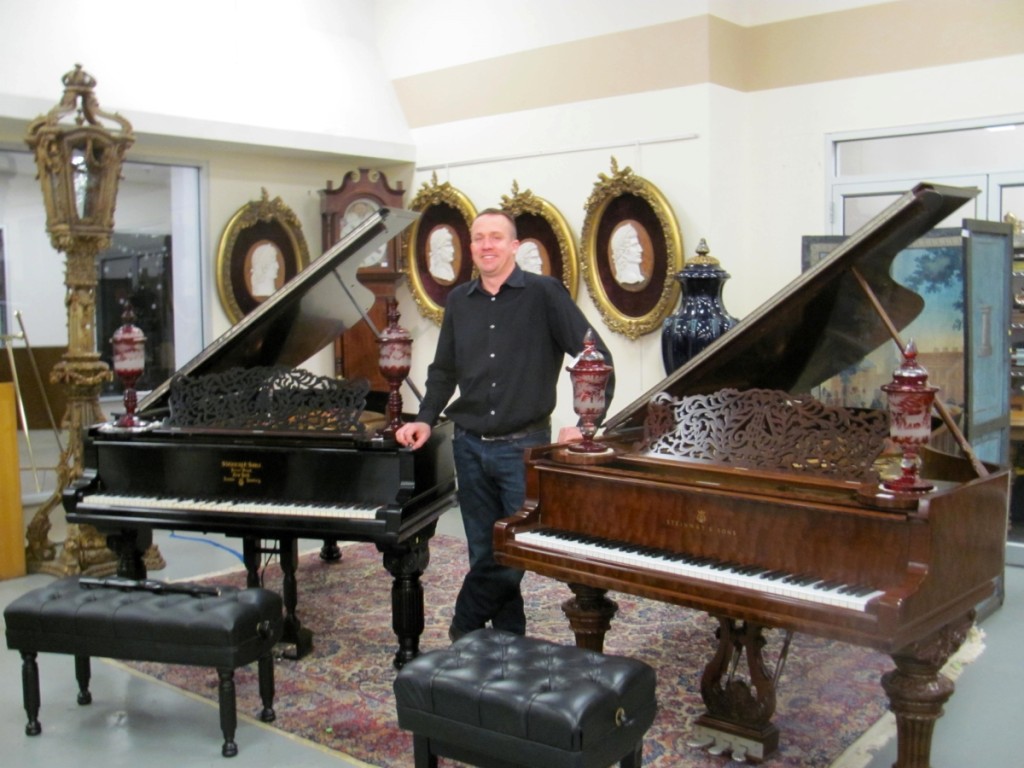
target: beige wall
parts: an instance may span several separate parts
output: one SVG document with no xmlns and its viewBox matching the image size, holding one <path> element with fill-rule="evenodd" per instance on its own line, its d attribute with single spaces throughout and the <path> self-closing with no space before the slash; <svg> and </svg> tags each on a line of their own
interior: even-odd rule
<svg viewBox="0 0 1024 768">
<path fill-rule="evenodd" d="M 419 127 L 549 106 L 709 83 L 744 92 L 752 92 L 949 65 L 1010 56 L 1024 52 L 1024 4 L 1007 0 L 904 0 L 745 27 L 713 15 L 703 15 L 562 43 L 396 78 L 394 84 L 410 127 Z"/>
</svg>

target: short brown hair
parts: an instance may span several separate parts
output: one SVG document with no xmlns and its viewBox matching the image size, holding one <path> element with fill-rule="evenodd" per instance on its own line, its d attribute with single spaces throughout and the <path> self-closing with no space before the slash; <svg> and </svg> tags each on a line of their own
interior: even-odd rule
<svg viewBox="0 0 1024 768">
<path fill-rule="evenodd" d="M 489 215 L 495 215 L 503 217 L 509 222 L 511 228 L 512 240 L 518 239 L 516 222 L 514 217 L 507 211 L 503 209 L 491 207 L 480 211 L 473 220 L 473 224 L 481 217 Z"/>
</svg>

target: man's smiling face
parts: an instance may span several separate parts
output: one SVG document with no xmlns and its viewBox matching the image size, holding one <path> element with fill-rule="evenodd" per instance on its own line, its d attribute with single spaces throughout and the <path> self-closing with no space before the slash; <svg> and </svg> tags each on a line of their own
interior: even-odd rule
<svg viewBox="0 0 1024 768">
<path fill-rule="evenodd" d="M 474 221 L 471 228 L 471 253 L 473 262 L 486 285 L 497 287 L 515 268 L 515 255 L 520 242 L 514 237 L 512 224 L 503 216 L 496 214 L 483 214 Z"/>
</svg>

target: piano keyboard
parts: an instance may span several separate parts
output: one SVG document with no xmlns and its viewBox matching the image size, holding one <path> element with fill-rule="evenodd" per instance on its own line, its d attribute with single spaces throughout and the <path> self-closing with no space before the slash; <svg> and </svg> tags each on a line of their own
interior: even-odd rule
<svg viewBox="0 0 1024 768">
<path fill-rule="evenodd" d="M 761 567 L 722 562 L 711 558 L 703 558 L 625 542 L 619 542 L 586 535 L 549 529 L 515 533 L 516 543 L 612 563 L 633 566 L 648 570 L 698 579 L 704 581 L 755 590 L 762 593 L 865 612 L 870 601 L 885 593 L 867 586 L 845 584 L 818 578 L 808 574 L 790 574 Z"/>
<path fill-rule="evenodd" d="M 369 504 L 335 505 L 316 503 L 293 503 L 277 501 L 268 502 L 238 499 L 210 499 L 176 498 L 153 496 L 140 496 L 98 493 L 86 496 L 80 503 L 87 506 L 98 507 L 173 510 L 244 515 L 274 515 L 310 518 L 349 519 L 374 519 L 382 506 Z"/>
</svg>

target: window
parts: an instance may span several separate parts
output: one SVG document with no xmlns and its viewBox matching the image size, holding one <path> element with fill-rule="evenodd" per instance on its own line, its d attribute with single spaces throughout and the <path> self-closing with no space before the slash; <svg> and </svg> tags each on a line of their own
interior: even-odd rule
<svg viewBox="0 0 1024 768">
<path fill-rule="evenodd" d="M 851 234 L 896 197 L 922 181 L 977 187 L 980 192 L 973 204 L 958 211 L 938 226 L 958 226 L 963 218 L 1001 220 L 1009 210 L 1002 188 L 1004 174 L 1024 174 L 1024 118 L 1017 117 L 906 129 L 901 131 L 840 134 L 829 136 L 831 156 L 829 179 L 832 234 Z M 1024 219 L 1024 191 L 1023 187 L 1010 195 Z M 1014 184 L 1024 184 L 1018 176 Z"/>
</svg>

